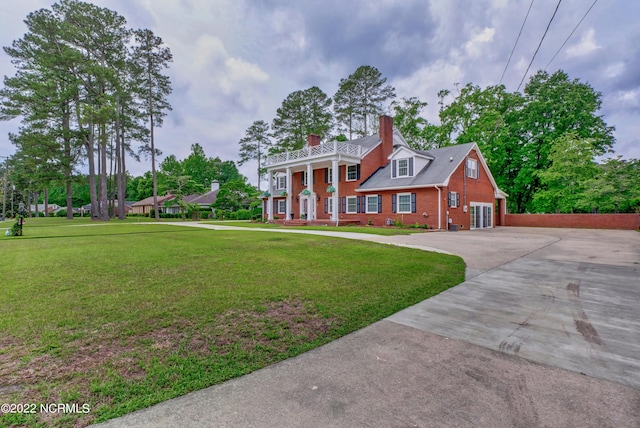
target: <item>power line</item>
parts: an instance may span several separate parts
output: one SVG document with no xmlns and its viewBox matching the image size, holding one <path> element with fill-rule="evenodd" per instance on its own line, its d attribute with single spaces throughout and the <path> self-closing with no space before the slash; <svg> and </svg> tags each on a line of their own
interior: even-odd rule
<svg viewBox="0 0 640 428">
<path fill-rule="evenodd" d="M 555 16 L 557 12 L 562 0 L 559 0 L 554 12 L 545 30 L 543 35 L 533 56 L 522 78 L 520 83 L 517 88 L 518 92 L 520 88 L 537 54 L 546 35 Z"/>
<path fill-rule="evenodd" d="M 514 52 L 519 40 L 526 22 L 534 2 L 534 0 L 531 0 L 531 2 L 523 22 L 518 35 L 511 52 L 509 56 L 508 60 L 502 73 L 501 80 L 500 78 L 499 85 L 500 85 L 503 79 Z"/>
<path fill-rule="evenodd" d="M 590 7 L 580 20 L 560 47 L 553 56 L 544 69 L 546 72 L 546 70 L 556 57 L 563 48 L 568 41 L 589 13 L 593 7 L 594 7 L 598 0 L 594 0 L 594 1 Z"/>
</svg>

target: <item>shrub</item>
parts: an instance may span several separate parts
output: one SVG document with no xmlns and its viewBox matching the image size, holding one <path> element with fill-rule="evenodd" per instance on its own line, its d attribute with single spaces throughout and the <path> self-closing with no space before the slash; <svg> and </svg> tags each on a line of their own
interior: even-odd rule
<svg viewBox="0 0 640 428">
<path fill-rule="evenodd" d="M 251 220 L 253 216 L 253 212 L 249 210 L 245 209 L 241 209 L 235 212 L 237 221 L 238 220 Z"/>
<path fill-rule="evenodd" d="M 55 216 L 60 217 L 66 217 L 67 215 L 67 211 L 65 210 L 58 210 L 55 214 Z"/>
<path fill-rule="evenodd" d="M 414 224 L 412 224 L 407 227 L 411 228 L 415 228 L 428 229 L 430 228 L 428 224 L 420 224 L 417 222 Z"/>
</svg>

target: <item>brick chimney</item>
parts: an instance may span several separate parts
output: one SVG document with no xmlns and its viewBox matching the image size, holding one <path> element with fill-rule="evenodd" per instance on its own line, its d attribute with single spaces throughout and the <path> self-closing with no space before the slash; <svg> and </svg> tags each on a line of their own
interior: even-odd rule
<svg viewBox="0 0 640 428">
<path fill-rule="evenodd" d="M 308 139 L 308 146 L 316 146 L 320 145 L 320 137 L 317 135 L 313 134 L 309 134 Z"/>
<path fill-rule="evenodd" d="M 382 151 L 381 156 L 382 164 L 385 164 L 387 162 L 387 158 L 393 151 L 393 118 L 386 115 L 382 115 L 379 119 L 379 135 L 382 142 Z"/>
</svg>

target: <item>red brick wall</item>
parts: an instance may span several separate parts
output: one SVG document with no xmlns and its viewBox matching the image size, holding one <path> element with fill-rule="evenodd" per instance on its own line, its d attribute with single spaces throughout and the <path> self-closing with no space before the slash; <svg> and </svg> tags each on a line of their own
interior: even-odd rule
<svg viewBox="0 0 640 428">
<path fill-rule="evenodd" d="M 440 223 L 438 223 L 438 190 L 434 188 L 410 189 L 403 191 L 398 190 L 366 193 L 356 192 L 357 187 L 373 173 L 380 165 L 376 164 L 377 157 L 383 149 L 382 145 L 376 148 L 361 164 L 361 175 L 360 180 L 346 181 L 346 165 L 339 166 L 340 180 L 338 184 L 339 197 L 353 196 L 382 195 L 382 213 L 363 213 L 352 214 L 340 213 L 339 218 L 345 220 L 357 220 L 362 224 L 366 224 L 371 220 L 372 225 L 381 226 L 385 225 L 387 218 L 407 224 L 427 224 L 434 228 L 447 228 L 447 210 L 452 224 L 458 225 L 459 229 L 466 230 L 470 228 L 470 211 L 464 212 L 463 205 L 470 206 L 471 202 L 494 204 L 494 222 L 497 222 L 498 213 L 495 207 L 494 189 L 475 151 L 470 152 L 469 157 L 477 159 L 480 171 L 478 179 L 465 177 L 465 161 L 461 163 L 450 178 L 449 185 L 441 188 L 441 206 Z M 324 200 L 332 195 L 326 192 L 329 183 L 324 182 L 325 169 L 314 169 L 315 182 L 308 187 L 321 199 L 316 204 L 316 219 L 327 219 L 331 218 L 331 213 L 324 213 Z M 416 193 L 416 213 L 402 214 L 392 212 L 392 197 L 393 193 Z M 291 186 L 293 211 L 296 219 L 300 217 L 299 206 L 295 199 L 305 187 L 301 183 L 302 172 L 292 174 Z M 460 194 L 460 206 L 456 208 L 448 208 L 448 194 L 451 190 Z"/>
<path fill-rule="evenodd" d="M 464 205 L 470 206 L 471 202 L 494 204 L 494 220 L 497 216 L 497 212 L 495 206 L 495 196 L 493 186 L 486 171 L 482 165 L 475 150 L 473 150 L 469 153 L 468 157 L 478 160 L 479 175 L 478 179 L 465 177 L 465 159 L 452 175 L 449 182 L 449 186 L 444 188 L 442 193 L 444 210 L 449 210 L 449 216 L 451 219 L 451 224 L 458 225 L 459 229 L 466 230 L 470 229 L 470 211 L 464 212 Z M 460 194 L 460 206 L 456 208 L 448 208 L 448 192 L 456 192 Z M 466 188 L 466 202 L 465 199 L 465 186 Z"/>
<path fill-rule="evenodd" d="M 363 225 L 368 223 L 370 218 L 372 224 L 376 226 L 384 226 L 387 218 L 407 224 L 428 224 L 434 228 L 438 228 L 438 210 L 437 191 L 432 188 L 407 190 L 406 192 L 391 191 L 363 193 L 351 190 L 347 190 L 341 183 L 340 192 L 341 197 L 351 196 L 382 195 L 382 213 L 363 213 L 349 214 L 341 212 L 338 217 L 342 220 L 357 220 Z M 392 194 L 396 193 L 416 193 L 416 213 L 408 213 L 404 214 L 392 212 Z M 324 199 L 322 199 L 319 206 L 318 215 L 319 219 L 329 218 L 331 214 L 324 214 Z M 444 228 L 444 218 L 442 221 Z M 423 217 L 424 212 L 427 216 Z M 324 195 L 323 198 L 330 195 Z"/>
<path fill-rule="evenodd" d="M 640 228 L 640 215 L 636 214 L 505 214 L 505 226 L 536 227 L 580 228 L 617 229 L 622 229 L 635 230 Z"/>
</svg>

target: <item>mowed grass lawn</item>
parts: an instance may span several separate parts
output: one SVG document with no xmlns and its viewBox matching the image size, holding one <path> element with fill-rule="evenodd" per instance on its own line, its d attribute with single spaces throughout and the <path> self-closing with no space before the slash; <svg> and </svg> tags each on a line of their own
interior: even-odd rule
<svg viewBox="0 0 640 428">
<path fill-rule="evenodd" d="M 219 231 L 141 223 L 91 224 L 84 220 L 28 220 L 22 237 L 0 237 L 0 403 L 66 403 L 89 404 L 90 410 L 87 414 L 0 414 L 0 426 L 81 426 L 108 419 L 242 375 L 309 350 L 372 323 L 463 281 L 465 268 L 461 258 L 392 246 L 325 237 L 252 231 Z"/>
<path fill-rule="evenodd" d="M 354 225 L 335 227 L 337 226 L 283 226 L 279 224 L 245 221 L 230 221 L 202 221 L 202 223 L 218 225 L 252 228 L 285 229 L 312 230 L 327 231 L 350 232 L 381 235 L 385 236 L 402 235 L 406 235 L 425 232 L 420 228 L 403 229 L 395 227 L 386 227 L 358 226 Z"/>
</svg>

